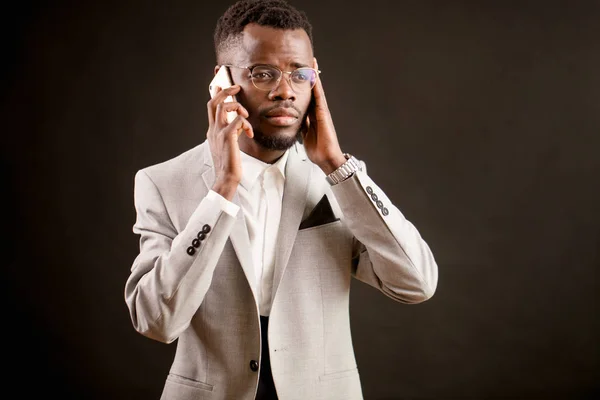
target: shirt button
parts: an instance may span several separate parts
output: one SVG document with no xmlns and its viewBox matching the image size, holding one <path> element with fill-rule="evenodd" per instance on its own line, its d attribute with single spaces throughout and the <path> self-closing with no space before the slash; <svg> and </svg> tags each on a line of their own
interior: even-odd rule
<svg viewBox="0 0 600 400">
<path fill-rule="evenodd" d="M 250 363 L 250 369 L 255 372 L 258 371 L 259 366 L 257 361 L 255 360 L 251 360 Z"/>
</svg>

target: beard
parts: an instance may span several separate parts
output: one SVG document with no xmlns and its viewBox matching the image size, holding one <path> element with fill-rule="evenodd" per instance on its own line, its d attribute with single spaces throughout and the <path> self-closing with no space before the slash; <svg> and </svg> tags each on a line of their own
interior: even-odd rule
<svg viewBox="0 0 600 400">
<path fill-rule="evenodd" d="M 284 134 L 272 135 L 265 135 L 262 131 L 258 130 L 254 130 L 254 135 L 253 140 L 260 146 L 265 149 L 272 150 L 279 150 L 284 151 L 290 148 L 297 142 L 303 142 L 300 128 L 294 136 L 288 136 Z"/>
</svg>

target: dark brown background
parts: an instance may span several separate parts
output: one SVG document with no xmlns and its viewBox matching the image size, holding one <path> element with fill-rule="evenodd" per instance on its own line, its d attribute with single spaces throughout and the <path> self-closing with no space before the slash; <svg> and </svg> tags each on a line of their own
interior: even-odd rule
<svg viewBox="0 0 600 400">
<path fill-rule="evenodd" d="M 407 306 L 394 302 L 358 281 L 353 286 L 351 309 L 354 342 L 366 399 L 580 399 L 599 394 L 598 299 L 600 254 L 600 113 L 600 1 L 386 1 L 298 0 L 293 3 L 306 11 L 314 27 L 315 47 L 327 96 L 343 149 L 368 162 L 370 175 L 418 228 L 438 258 L 440 277 L 436 296 L 424 304 Z M 180 1 L 84 1 L 22 2 L 2 9 L 2 162 L 3 238 L 2 329 L 5 390 L 14 386 L 22 398 L 41 396 L 81 399 L 158 399 L 175 348 L 143 337 L 133 330 L 122 294 L 138 244 L 134 233 L 133 176 L 138 169 L 173 157 L 205 139 L 207 88 L 213 70 L 212 30 L 227 2 Z"/>
</svg>

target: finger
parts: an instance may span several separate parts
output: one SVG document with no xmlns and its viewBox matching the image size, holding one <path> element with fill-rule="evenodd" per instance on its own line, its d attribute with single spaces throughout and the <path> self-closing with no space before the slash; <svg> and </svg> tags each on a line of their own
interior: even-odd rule
<svg viewBox="0 0 600 400">
<path fill-rule="evenodd" d="M 302 125 L 301 131 L 301 135 L 303 140 L 304 141 L 310 130 L 310 117 L 308 114 L 305 118 L 304 122 Z"/>
<path fill-rule="evenodd" d="M 208 118 L 210 124 L 214 123 L 215 119 L 214 117 L 215 115 L 217 105 L 223 103 L 228 96 L 232 96 L 239 92 L 241 88 L 239 85 L 235 85 L 225 89 L 218 87 L 216 89 L 217 92 L 214 97 L 210 99 L 207 103 Z"/>
<path fill-rule="evenodd" d="M 325 96 L 324 91 L 320 77 L 320 74 L 317 74 L 317 78 L 315 86 L 313 89 L 313 93 L 315 101 L 315 106 L 318 108 L 328 109 L 327 102 Z M 315 57 L 313 60 L 313 67 L 318 70 L 318 65 L 317 60 Z"/>
<path fill-rule="evenodd" d="M 240 138 L 239 137 L 243 131 L 251 139 L 254 135 L 253 128 L 246 118 L 245 118 L 240 115 L 238 115 L 225 129 L 228 133 L 236 135 L 236 138 Z"/>
<path fill-rule="evenodd" d="M 249 112 L 238 102 L 225 102 L 227 103 L 222 103 L 217 106 L 217 115 L 223 116 L 228 112 L 234 111 L 241 115 L 245 118 L 249 118 Z M 226 118 L 222 118 L 221 122 L 225 121 L 226 123 Z"/>
<path fill-rule="evenodd" d="M 304 130 L 306 132 L 308 132 L 310 129 L 311 121 L 310 123 L 311 119 L 310 115 L 308 115 L 305 117 Z"/>
<path fill-rule="evenodd" d="M 248 111 L 238 102 L 219 103 L 215 111 L 215 116 L 214 125 L 219 129 L 229 124 L 228 116 L 228 112 L 235 112 L 239 115 L 241 115 L 246 119 L 249 115 Z"/>
<path fill-rule="evenodd" d="M 236 94 L 241 88 L 239 85 L 233 85 L 224 89 L 218 86 L 216 87 L 217 91 L 217 92 L 212 100 L 217 103 L 220 102 L 224 101 L 224 100 L 227 96 Z"/>
</svg>

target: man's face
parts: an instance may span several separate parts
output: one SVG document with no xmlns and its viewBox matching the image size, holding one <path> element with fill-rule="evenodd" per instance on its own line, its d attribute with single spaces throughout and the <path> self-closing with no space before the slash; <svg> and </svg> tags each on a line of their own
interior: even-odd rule
<svg viewBox="0 0 600 400">
<path fill-rule="evenodd" d="M 270 91 L 261 90 L 255 87 L 249 77 L 249 69 L 231 68 L 231 72 L 234 83 L 239 84 L 242 90 L 236 95 L 238 100 L 249 112 L 249 119 L 254 131 L 254 141 L 264 148 L 275 150 L 281 150 L 289 148 L 296 140 L 297 135 L 300 130 L 312 96 L 312 91 L 294 91 L 290 85 L 289 74 L 283 74 L 278 86 Z M 313 53 L 310 40 L 304 29 L 288 30 L 276 29 L 255 24 L 249 24 L 244 28 L 242 43 L 233 54 L 232 64 L 238 66 L 245 66 L 252 67 L 259 64 L 276 66 L 283 71 L 290 72 L 300 67 L 313 67 Z M 292 117 L 285 116 L 292 113 Z"/>
</svg>

